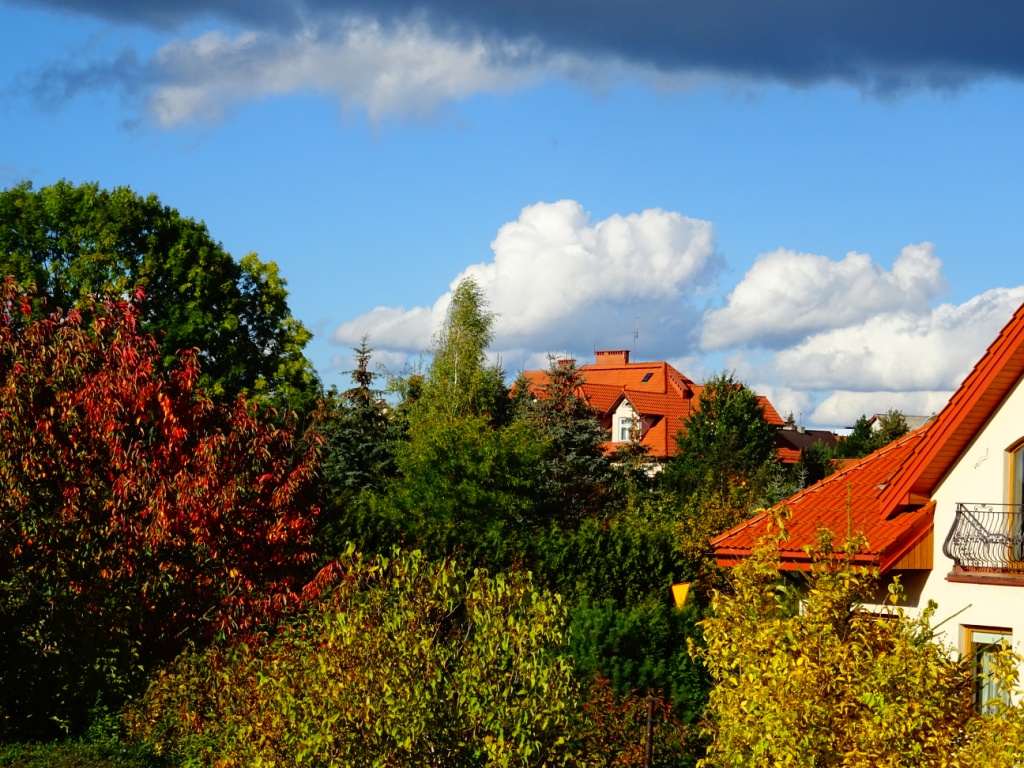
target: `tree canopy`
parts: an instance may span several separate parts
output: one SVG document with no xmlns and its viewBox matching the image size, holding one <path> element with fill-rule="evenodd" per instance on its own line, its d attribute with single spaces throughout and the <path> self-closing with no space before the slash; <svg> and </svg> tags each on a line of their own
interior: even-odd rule
<svg viewBox="0 0 1024 768">
<path fill-rule="evenodd" d="M 864 540 L 855 536 L 837 551 L 827 530 L 819 537 L 813 569 L 803 583 L 781 578 L 778 568 L 778 546 L 785 534 L 776 529 L 749 558 L 732 571 L 732 591 L 715 594 L 712 614 L 702 622 L 705 646 L 698 651 L 715 681 L 707 711 L 708 734 L 713 738 L 706 758 L 699 764 L 708 768 L 753 768 L 786 765 L 810 768 L 825 766 L 892 766 L 1006 768 L 1019 765 L 1024 726 L 1024 708 L 1000 700 L 993 703 L 993 716 L 980 716 L 974 711 L 970 660 L 963 660 L 936 640 L 931 621 L 937 607 L 933 604 L 911 617 L 898 606 L 902 592 L 898 581 L 890 584 L 888 606 L 880 611 L 864 604 L 876 593 L 877 574 L 851 562 Z M 997 660 L 995 675 L 1004 689 L 1016 693 L 1018 656 L 1005 645 Z"/>
<path fill-rule="evenodd" d="M 536 591 L 525 573 L 491 576 L 480 570 L 466 574 L 449 561 L 434 565 L 417 552 L 380 557 L 365 562 L 350 550 L 336 565 L 337 581 L 269 642 L 217 645 L 201 657 L 186 656 L 155 682 L 135 719 L 140 731 L 193 760 L 214 752 L 222 766 L 318 764 L 360 766 L 496 766 L 575 765 L 573 732 L 583 693 L 568 661 L 559 652 L 565 630 L 564 611 L 556 597 Z"/>
<path fill-rule="evenodd" d="M 536 398 L 529 395 L 527 382 L 523 379 L 514 385 L 519 406 L 517 417 L 529 425 L 538 440 L 548 447 L 537 469 L 541 477 L 540 504 L 546 509 L 545 516 L 551 519 L 576 520 L 599 513 L 608 500 L 609 490 L 617 479 L 610 462 L 600 448 L 607 438 L 600 425 L 599 415 L 579 393 L 584 377 L 574 361 L 559 361 L 551 358 L 546 380 Z"/>
<path fill-rule="evenodd" d="M 840 458 L 861 458 L 905 435 L 910 431 L 904 414 L 897 410 L 891 409 L 885 413 L 878 416 L 878 429 L 874 427 L 873 420 L 864 415 L 858 418 L 850 434 L 841 439 L 835 449 L 835 455 Z"/>
<path fill-rule="evenodd" d="M 272 424 L 266 412 L 241 398 L 231 406 L 212 403 L 198 387 L 199 371 L 194 354 L 186 351 L 170 370 L 162 366 L 155 341 L 142 331 L 137 301 L 108 301 L 33 319 L 32 298 L 7 277 L 0 290 L 0 570 L 0 732 L 40 736 L 60 722 L 75 730 L 84 727 L 90 706 L 113 705 L 137 686 L 144 673 L 174 657 L 188 642 L 202 640 L 214 631 L 231 632 L 279 610 L 283 600 L 309 576 L 317 442 L 304 443 L 291 427 Z"/>
<path fill-rule="evenodd" d="M 252 252 L 236 262 L 210 234 L 203 223 L 184 217 L 152 195 L 142 197 L 125 186 L 106 191 L 95 184 L 76 185 L 64 181 L 36 190 L 27 182 L 0 192 L 0 276 L 11 275 L 24 284 L 33 284 L 38 296 L 37 317 L 58 308 L 68 312 L 92 295 L 131 296 L 140 285 L 149 297 L 142 309 L 142 328 L 158 340 L 164 367 L 173 365 L 180 350 L 197 348 L 202 368 L 202 384 L 210 393 L 228 402 L 241 393 L 258 396 L 275 404 L 309 411 L 320 393 L 319 380 L 302 351 L 312 335 L 288 310 L 286 285 L 274 262 L 263 262 Z"/>
<path fill-rule="evenodd" d="M 689 492 L 701 486 L 714 493 L 726 493 L 730 487 L 750 480 L 775 457 L 774 428 L 766 421 L 763 409 L 756 394 L 737 381 L 732 374 L 722 373 L 707 380 L 700 394 L 697 408 L 677 437 L 677 453 L 666 469 L 666 482 Z"/>
<path fill-rule="evenodd" d="M 473 278 L 464 278 L 453 291 L 444 323 L 434 340 L 433 354 L 420 403 L 424 409 L 449 418 L 455 418 L 475 415 L 501 419 L 509 410 L 507 392 L 500 367 L 486 364 L 486 350 L 492 339 L 494 315 L 487 308 L 487 300 L 481 288 Z"/>
</svg>

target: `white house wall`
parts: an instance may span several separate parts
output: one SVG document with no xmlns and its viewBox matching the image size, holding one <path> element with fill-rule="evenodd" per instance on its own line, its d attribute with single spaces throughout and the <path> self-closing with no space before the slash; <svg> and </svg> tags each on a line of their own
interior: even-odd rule
<svg viewBox="0 0 1024 768">
<path fill-rule="evenodd" d="M 939 605 L 935 618 L 936 622 L 956 614 L 943 628 L 946 632 L 945 641 L 964 651 L 963 626 L 1007 628 L 1012 630 L 1015 647 L 1020 651 L 1024 637 L 1024 586 L 951 582 L 945 578 L 953 569 L 954 562 L 943 554 L 942 545 L 954 521 L 957 502 L 1007 504 L 1009 484 L 1007 476 L 1009 461 L 1006 449 L 1024 436 L 1024 385 L 1019 382 L 940 484 L 933 495 L 936 502 L 934 521 L 934 538 L 935 544 L 933 566 L 921 591 L 920 604 L 933 600 Z"/>
<path fill-rule="evenodd" d="M 621 423 L 620 419 L 627 419 L 631 421 L 637 416 L 636 411 L 628 400 L 624 398 L 613 413 L 611 439 L 612 442 L 621 442 L 619 429 Z"/>
</svg>

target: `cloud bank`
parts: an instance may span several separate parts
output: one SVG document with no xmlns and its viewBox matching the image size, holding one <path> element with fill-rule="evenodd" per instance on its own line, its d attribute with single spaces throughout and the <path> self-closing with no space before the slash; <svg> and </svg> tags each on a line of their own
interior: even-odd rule
<svg viewBox="0 0 1024 768">
<path fill-rule="evenodd" d="M 817 394 L 813 401 L 792 397 L 793 402 L 814 406 L 808 412 L 810 424 L 849 425 L 861 414 L 869 415 L 894 408 L 916 415 L 929 415 L 939 410 L 1024 299 L 1024 286 L 1013 288 L 992 289 L 961 304 L 946 304 L 914 310 L 895 307 L 864 319 L 807 336 L 789 348 L 779 350 L 753 374 L 755 380 L 764 380 L 793 392 Z"/>
<path fill-rule="evenodd" d="M 945 291 L 946 284 L 941 272 L 941 261 L 934 256 L 934 245 L 928 242 L 905 247 L 889 272 L 873 263 L 867 254 L 850 253 L 841 261 L 833 261 L 823 256 L 783 250 L 760 256 L 727 298 L 725 306 L 706 315 L 702 342 L 705 348 L 716 349 L 745 345 L 754 345 L 778 348 L 789 345 L 810 334 L 854 325 L 882 312 L 901 310 L 916 313 L 926 310 L 933 299 Z"/>
<path fill-rule="evenodd" d="M 148 99 L 149 110 L 163 128 L 196 121 L 219 122 L 231 108 L 244 102 L 299 92 L 313 92 L 333 98 L 344 109 L 363 109 L 374 123 L 387 115 L 422 116 L 431 114 L 439 105 L 483 92 L 503 92 L 530 85 L 542 79 L 542 67 L 536 52 L 527 44 L 485 44 L 481 39 L 440 39 L 422 24 L 399 24 L 387 29 L 372 20 L 359 19 L 344 23 L 326 33 L 306 30 L 288 37 L 250 32 L 232 38 L 214 30 L 194 40 L 176 41 L 161 48 L 149 64 L 150 80 L 156 83 Z"/>
<path fill-rule="evenodd" d="M 449 286 L 471 275 L 483 288 L 496 315 L 493 353 L 512 365 L 544 366 L 546 353 L 568 353 L 589 361 L 595 348 L 634 348 L 634 323 L 640 318 L 639 358 L 683 361 L 684 373 L 699 379 L 702 372 L 727 369 L 770 398 L 778 410 L 802 415 L 806 424 L 827 426 L 851 425 L 857 417 L 896 408 L 910 414 L 927 415 L 938 411 L 1015 310 L 1024 302 L 1024 286 L 993 289 L 960 304 L 936 303 L 947 287 L 933 243 L 908 244 L 886 270 L 867 254 L 850 253 L 840 260 L 785 249 L 762 255 L 718 306 L 702 306 L 725 264 L 716 251 L 713 224 L 657 209 L 593 221 L 578 201 L 564 200 L 528 206 L 517 219 L 502 226 L 491 244 L 494 259 L 466 267 Z M 427 307 L 379 307 L 336 328 L 331 341 L 350 348 L 368 334 L 372 345 L 393 363 L 428 349 L 450 302 L 450 290 Z"/>
<path fill-rule="evenodd" d="M 714 228 L 710 223 L 655 209 L 627 215 L 614 215 L 595 223 L 577 201 L 565 200 L 553 203 L 540 203 L 524 208 L 517 220 L 502 226 L 491 245 L 495 257 L 490 261 L 469 266 L 450 283 L 453 289 L 464 277 L 474 277 L 488 297 L 496 317 L 494 349 L 508 359 L 533 358 L 550 351 L 571 350 L 589 354 L 594 345 L 620 345 L 629 342 L 638 315 L 644 326 L 644 347 L 694 349 L 699 313 L 692 299 L 711 285 L 721 263 L 716 253 Z M 450 300 L 450 292 L 438 298 L 431 307 L 402 308 L 380 307 L 337 328 L 331 337 L 335 343 L 351 346 L 367 333 L 375 347 L 412 352 L 424 349 L 442 322 Z"/>
<path fill-rule="evenodd" d="M 119 25 L 144 25 L 170 35 L 207 24 L 208 32 L 189 38 L 173 38 L 151 58 L 130 49 L 110 61 L 68 61 L 50 66 L 37 79 L 39 88 L 65 94 L 117 84 L 148 105 L 160 126 L 223 118 L 231 105 L 277 94 L 314 91 L 337 100 L 344 109 L 365 109 L 371 117 L 427 113 L 456 98 L 529 86 L 550 76 L 593 87 L 606 85 L 610 78 L 627 78 L 662 88 L 686 87 L 696 82 L 781 83 L 797 87 L 839 82 L 879 95 L 923 88 L 954 89 L 990 77 L 1024 77 L 1024 50 L 1018 41 L 1024 10 L 1015 0 L 901 0 L 864 0 L 854 3 L 824 3 L 817 0 L 725 0 L 697 4 L 665 0 L 625 3 L 608 0 L 492 0 L 469 3 L 453 0 L 280 0 L 249 4 L 238 0 L 125 2 L 121 0 L 24 0 L 21 4 L 101 17 Z"/>
</svg>

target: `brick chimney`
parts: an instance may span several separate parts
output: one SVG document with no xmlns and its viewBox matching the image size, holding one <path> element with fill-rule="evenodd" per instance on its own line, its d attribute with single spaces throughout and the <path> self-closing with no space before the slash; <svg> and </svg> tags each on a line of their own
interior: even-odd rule
<svg viewBox="0 0 1024 768">
<path fill-rule="evenodd" d="M 595 364 L 598 366 L 620 366 L 629 364 L 629 350 L 602 350 L 595 352 Z"/>
</svg>

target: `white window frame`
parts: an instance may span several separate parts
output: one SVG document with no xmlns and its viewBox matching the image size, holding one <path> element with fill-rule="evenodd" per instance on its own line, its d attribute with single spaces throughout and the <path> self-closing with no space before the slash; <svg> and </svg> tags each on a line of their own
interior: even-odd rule
<svg viewBox="0 0 1024 768">
<path fill-rule="evenodd" d="M 618 442 L 630 442 L 632 433 L 633 423 L 633 417 L 619 417 L 619 438 Z"/>
</svg>

